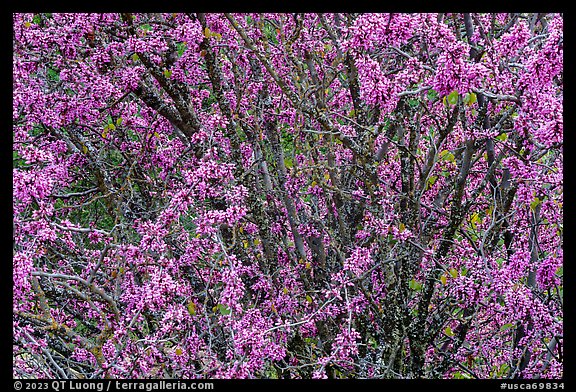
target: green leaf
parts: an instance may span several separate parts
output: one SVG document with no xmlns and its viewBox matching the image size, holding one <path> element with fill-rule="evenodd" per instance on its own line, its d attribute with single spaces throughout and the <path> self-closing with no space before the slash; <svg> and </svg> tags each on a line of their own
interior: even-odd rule
<svg viewBox="0 0 576 392">
<path fill-rule="evenodd" d="M 189 301 L 187 307 L 188 311 L 190 315 L 195 315 L 196 313 L 196 305 L 193 301 Z"/>
<path fill-rule="evenodd" d="M 370 336 L 368 339 L 368 344 L 373 348 L 378 348 L 378 342 L 375 338 Z"/>
<path fill-rule="evenodd" d="M 172 71 L 170 70 L 164 70 L 164 72 L 163 73 L 166 78 L 170 78 L 172 74 Z"/>
<path fill-rule="evenodd" d="M 291 158 L 287 157 L 288 158 L 284 158 L 284 164 L 286 168 L 292 168 L 293 166 L 293 162 Z"/>
<path fill-rule="evenodd" d="M 464 103 L 470 106 L 473 104 L 477 102 L 477 97 L 475 93 L 466 93 L 464 100 Z"/>
<path fill-rule="evenodd" d="M 481 222 L 481 218 L 480 218 L 478 213 L 473 213 L 471 216 L 470 220 L 473 230 L 476 230 L 478 221 L 479 222 Z"/>
<path fill-rule="evenodd" d="M 116 121 L 116 125 L 119 126 L 122 124 L 123 120 L 122 116 L 121 118 L 120 116 Z"/>
<path fill-rule="evenodd" d="M 139 60 L 139 57 L 137 53 L 134 53 L 132 56 L 132 60 L 135 62 Z"/>
<path fill-rule="evenodd" d="M 509 374 L 510 367 L 508 364 L 504 363 L 499 368 L 496 374 L 498 378 L 502 378 L 504 375 Z"/>
<path fill-rule="evenodd" d="M 278 43 L 276 36 L 276 31 L 274 27 L 269 23 L 267 22 L 263 27 L 263 32 L 265 37 L 270 41 L 277 45 Z"/>
<path fill-rule="evenodd" d="M 313 301 L 313 300 L 310 295 L 306 295 L 306 296 L 305 298 L 308 303 L 312 303 Z"/>
<path fill-rule="evenodd" d="M 187 47 L 186 43 L 185 42 L 181 42 L 176 44 L 177 48 L 178 56 L 181 57 L 186 49 Z"/>
<path fill-rule="evenodd" d="M 491 216 L 494 209 L 493 205 L 492 206 L 491 204 L 485 212 L 487 216 Z"/>
<path fill-rule="evenodd" d="M 448 336 L 451 337 L 455 335 L 450 326 L 448 326 L 444 329 L 444 333 Z"/>
<path fill-rule="evenodd" d="M 421 291 L 422 287 L 422 283 L 421 283 L 417 281 L 413 278 L 409 283 L 409 288 L 415 291 Z"/>
<path fill-rule="evenodd" d="M 530 204 L 530 209 L 533 211 L 535 211 L 538 206 L 542 203 L 542 199 L 541 201 L 537 196 Z"/>
<path fill-rule="evenodd" d="M 556 275 L 560 277 L 564 276 L 563 275 L 563 266 L 560 266 L 556 271 Z"/>
<path fill-rule="evenodd" d="M 455 157 L 453 153 L 447 150 L 444 150 L 440 152 L 439 156 L 441 159 L 446 161 L 453 162 L 455 161 Z"/>
<path fill-rule="evenodd" d="M 447 96 L 447 102 L 452 105 L 455 105 L 458 101 L 458 95 L 459 97 L 458 91 L 454 90 Z"/>
<path fill-rule="evenodd" d="M 451 268 L 449 271 L 450 275 L 454 278 L 457 278 L 459 273 L 458 272 L 455 268 Z"/>
<path fill-rule="evenodd" d="M 231 313 L 231 309 L 226 306 L 227 305 L 222 304 L 218 304 L 217 307 L 217 308 L 222 315 L 228 315 Z"/>
<path fill-rule="evenodd" d="M 470 379 L 473 378 L 469 375 L 464 373 L 459 372 L 455 372 L 452 376 L 453 379 Z"/>
<path fill-rule="evenodd" d="M 502 332 L 503 332 L 510 329 L 510 328 L 514 327 L 514 324 L 509 323 L 504 325 L 500 328 L 501 333 Z"/>
<path fill-rule="evenodd" d="M 431 188 L 434 185 L 438 178 L 438 176 L 432 175 L 431 177 L 430 175 L 427 181 L 427 189 Z"/>
<path fill-rule="evenodd" d="M 59 82 L 60 80 L 59 72 L 56 71 L 56 70 L 49 68 L 47 68 L 47 73 L 48 79 L 55 82 Z"/>
<path fill-rule="evenodd" d="M 204 37 L 209 38 L 210 38 L 212 34 L 211 30 L 207 27 L 206 27 L 203 32 Z"/>
<path fill-rule="evenodd" d="M 440 278 L 441 281 L 443 285 L 446 285 L 447 281 L 447 277 L 446 275 L 442 275 Z"/>
<path fill-rule="evenodd" d="M 438 92 L 436 90 L 432 89 L 429 89 L 427 93 L 427 97 L 428 99 L 433 101 L 437 99 L 438 97 Z"/>
<path fill-rule="evenodd" d="M 508 135 L 507 133 L 503 133 L 501 134 L 494 139 L 504 142 L 508 139 Z"/>
</svg>

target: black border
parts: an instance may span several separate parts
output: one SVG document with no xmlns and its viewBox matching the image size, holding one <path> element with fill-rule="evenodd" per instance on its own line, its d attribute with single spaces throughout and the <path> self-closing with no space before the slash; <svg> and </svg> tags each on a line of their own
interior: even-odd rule
<svg viewBox="0 0 576 392">
<path fill-rule="evenodd" d="M 564 337 L 564 378 L 560 380 L 509 380 L 505 379 L 459 380 L 444 379 L 432 380 L 413 379 L 403 380 L 350 379 L 332 380 L 178 380 L 188 384 L 195 382 L 214 382 L 214 391 L 233 390 L 241 388 L 269 390 L 276 387 L 299 388 L 330 388 L 343 387 L 347 389 L 360 388 L 367 390 L 376 390 L 390 387 L 394 389 L 410 387 L 437 388 L 460 391 L 464 388 L 482 387 L 485 391 L 507 390 L 511 389 L 520 390 L 531 389 L 532 385 L 551 383 L 551 391 L 556 384 L 558 391 L 563 391 L 573 377 L 569 369 L 573 361 L 569 354 L 574 353 L 572 339 Z M 127 1 L 117 2 L 112 6 L 100 1 L 90 2 L 78 2 L 74 4 L 52 3 L 48 5 L 26 0 L 9 3 L 9 12 L 3 12 L 0 25 L 3 30 L 3 48 L 6 53 L 13 51 L 9 36 L 12 37 L 12 12 L 29 12 L 46 10 L 68 12 L 114 12 L 137 9 L 141 11 L 167 12 L 189 10 L 211 12 L 222 12 L 226 11 L 245 12 L 264 11 L 253 3 L 237 1 L 229 4 L 221 1 L 174 3 L 159 2 L 155 4 L 138 1 Z M 357 0 L 353 2 L 324 4 L 315 1 L 301 5 L 297 3 L 271 2 L 266 5 L 266 12 L 382 12 L 418 12 L 463 11 L 486 12 L 504 12 L 520 8 L 526 12 L 532 11 L 539 12 L 546 8 L 549 12 L 562 12 L 564 8 L 550 2 L 534 4 L 530 3 L 515 4 L 503 1 L 487 11 L 486 3 L 465 2 L 436 4 L 433 9 L 425 10 L 432 4 L 423 1 L 401 2 L 372 1 L 363 3 Z M 6 150 L 1 154 L 0 171 L 0 180 L 6 183 L 0 190 L 0 200 L 7 210 L 6 215 L 12 211 L 12 193 L 7 191 L 12 188 L 11 143 L 0 143 L 1 148 Z M 4 260 L 1 267 L 7 270 L 1 276 L 5 283 L 0 285 L 2 304 L 6 309 L 4 314 L 11 314 L 11 310 L 13 294 L 12 271 L 8 260 Z M 564 248 L 565 259 L 571 259 L 575 253 L 569 247 L 576 242 L 570 240 L 574 231 L 574 221 L 565 217 L 564 222 L 568 248 Z M 0 323 L 2 334 L 6 358 L 11 355 L 12 347 L 11 341 L 12 329 L 9 322 Z M 5 381 L 14 391 L 16 380 L 12 380 L 12 367 L 7 365 L 2 370 L 0 380 Z M 565 326 L 574 326 L 573 309 L 569 302 L 564 311 Z M 27 385 L 49 384 L 48 390 L 52 390 L 52 380 L 17 380 L 22 383 L 24 392 Z M 11 108 L 2 109 L 4 130 L 11 129 Z M 574 53 L 569 50 L 565 58 L 565 69 L 572 71 L 575 65 L 573 58 Z M 565 25 L 572 26 L 576 25 L 572 14 L 563 12 Z M 2 73 L 6 91 L 12 83 L 11 72 Z M 573 206 L 574 200 L 570 191 L 564 197 L 564 206 Z M 565 271 L 568 280 L 564 282 L 564 286 L 573 280 L 573 271 L 569 264 Z M 563 178 L 568 181 L 566 188 L 576 189 L 569 184 L 576 185 L 571 172 Z M 570 146 L 575 131 L 568 127 L 568 137 L 563 139 Z M 137 380 L 130 381 L 159 385 L 160 380 Z M 571 94 L 564 94 L 564 105 L 570 106 Z M 81 380 L 85 382 L 95 384 L 107 382 L 102 380 Z M 564 117 L 569 119 L 575 111 L 566 109 Z M 117 390 L 113 379 L 109 391 Z M 503 383 L 514 387 L 500 388 Z M 3 233 L 8 241 L 7 233 L 12 230 L 7 230 Z M 565 335 L 572 329 L 564 330 Z M 6 222 L 6 227 L 12 227 Z M 60 391 L 71 390 L 67 388 Z"/>
</svg>

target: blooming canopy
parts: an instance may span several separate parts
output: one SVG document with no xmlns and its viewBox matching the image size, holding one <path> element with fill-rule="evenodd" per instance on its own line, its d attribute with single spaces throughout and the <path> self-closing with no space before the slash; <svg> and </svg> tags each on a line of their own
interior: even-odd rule
<svg viewBox="0 0 576 392">
<path fill-rule="evenodd" d="M 14 377 L 59 378 L 556 378 L 563 376 L 563 17 L 557 14 L 360 14 L 262 13 L 240 14 L 165 13 L 76 14 L 13 14 L 13 351 Z"/>
</svg>

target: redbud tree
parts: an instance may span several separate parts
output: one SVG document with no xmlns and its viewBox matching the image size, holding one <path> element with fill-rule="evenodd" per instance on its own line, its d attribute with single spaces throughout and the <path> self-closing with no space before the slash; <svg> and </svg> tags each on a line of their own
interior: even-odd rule
<svg viewBox="0 0 576 392">
<path fill-rule="evenodd" d="M 13 14 L 13 371 L 16 378 L 555 378 L 563 376 L 563 17 L 557 14 L 328 14 L 288 13 L 218 14 L 186 13 L 55 14 Z"/>
</svg>

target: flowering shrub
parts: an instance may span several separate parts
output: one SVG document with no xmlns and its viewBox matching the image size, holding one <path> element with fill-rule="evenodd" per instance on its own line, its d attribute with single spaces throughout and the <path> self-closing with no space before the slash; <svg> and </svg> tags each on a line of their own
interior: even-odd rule
<svg viewBox="0 0 576 392">
<path fill-rule="evenodd" d="M 13 377 L 64 378 L 558 378 L 563 376 L 563 18 L 557 14 L 13 14 L 13 286 Z"/>
</svg>

